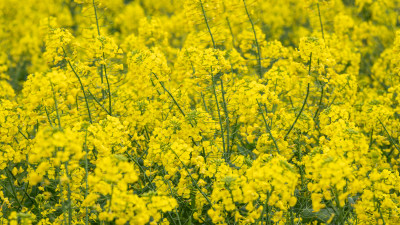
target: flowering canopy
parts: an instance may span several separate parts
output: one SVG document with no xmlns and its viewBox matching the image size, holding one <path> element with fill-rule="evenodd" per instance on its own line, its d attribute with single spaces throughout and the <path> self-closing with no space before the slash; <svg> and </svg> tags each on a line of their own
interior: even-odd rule
<svg viewBox="0 0 400 225">
<path fill-rule="evenodd" d="M 400 205 L 400 109 L 398 92 L 400 88 L 400 0 L 154 0 L 1 0 L 0 6 L 0 220 L 2 224 L 289 224 L 400 224 Z"/>
</svg>

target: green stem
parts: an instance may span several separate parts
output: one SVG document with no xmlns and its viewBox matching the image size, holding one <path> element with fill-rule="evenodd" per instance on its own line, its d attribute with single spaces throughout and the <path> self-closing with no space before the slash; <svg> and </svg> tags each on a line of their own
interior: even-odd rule
<svg viewBox="0 0 400 225">
<path fill-rule="evenodd" d="M 164 91 L 166 91 L 168 94 L 172 99 L 174 103 L 178 108 L 181 113 L 184 117 L 186 116 L 184 112 L 178 103 L 173 96 L 168 90 L 165 86 L 163 82 L 159 80 L 156 74 L 152 72 L 152 73 L 156 78 L 159 82 L 162 87 L 163 87 Z"/>
<path fill-rule="evenodd" d="M 87 138 L 87 131 L 86 131 L 84 147 L 86 153 L 85 156 L 85 196 L 85 200 L 88 195 L 88 188 L 89 190 L 88 183 L 88 155 Z M 88 208 L 86 205 L 85 210 L 85 225 L 88 225 L 89 223 L 89 215 Z"/>
<path fill-rule="evenodd" d="M 111 90 L 108 77 L 107 74 L 106 66 L 104 65 L 105 64 L 101 65 L 101 74 L 100 72 L 101 77 L 101 81 L 103 84 L 103 70 L 104 72 L 104 76 L 106 79 L 107 86 L 108 90 L 109 106 L 109 114 L 112 115 L 112 105 L 111 94 Z M 101 34 L 100 31 L 99 22 L 98 18 L 96 5 L 94 0 L 92 2 L 94 8 L 96 23 L 98 35 L 100 38 Z M 102 58 L 103 63 L 105 60 L 105 54 L 103 51 Z M 105 48 L 104 47 L 102 41 L 102 45 L 101 49 Z M 104 91 L 102 87 L 103 96 L 104 95 Z"/>
<path fill-rule="evenodd" d="M 175 213 L 178 219 L 179 225 L 181 225 L 181 220 L 177 209 L 175 206 Z M 167 183 L 170 191 L 171 192 L 171 196 L 173 196 L 173 192 L 169 181 L 170 180 L 164 179 Z"/>
<path fill-rule="evenodd" d="M 215 87 L 215 82 L 213 75 L 211 75 L 212 77 L 212 85 L 213 93 L 214 95 L 217 108 L 219 122 L 221 131 L 221 135 L 223 147 L 223 156 L 225 157 L 226 152 L 225 145 L 224 131 L 223 127 L 221 114 L 218 100 Z"/>
<path fill-rule="evenodd" d="M 223 107 L 225 115 L 226 125 L 227 138 L 226 157 L 226 161 L 229 162 L 230 160 L 230 152 L 229 154 L 230 146 L 230 124 L 229 113 L 227 108 L 227 104 L 225 98 L 223 82 L 221 78 L 220 77 L 220 82 L 222 98 L 223 102 Z"/>
<path fill-rule="evenodd" d="M 325 39 L 324 36 L 324 32 L 322 20 L 320 11 L 319 2 L 317 4 L 318 11 L 319 19 L 321 30 L 322 35 L 323 39 Z"/>
<path fill-rule="evenodd" d="M 214 39 L 209 25 L 208 18 L 207 18 L 205 10 L 203 4 L 202 0 L 199 0 L 203 15 L 205 22 L 211 38 L 214 50 L 215 48 L 216 50 L 216 45 Z"/>
<path fill-rule="evenodd" d="M 90 91 L 91 90 L 87 90 L 88 92 L 99 106 L 109 115 L 111 116 L 111 114 L 99 101 Z"/>
<path fill-rule="evenodd" d="M 190 178 L 191 179 L 194 186 L 196 187 L 206 200 L 211 206 L 213 209 L 213 205 L 209 198 L 207 196 L 201 189 L 198 185 L 196 181 L 192 176 L 189 170 L 182 160 L 179 157 L 175 152 L 176 151 L 171 150 L 177 158 L 181 163 L 188 174 Z"/>
<path fill-rule="evenodd" d="M 51 121 L 50 116 L 46 107 L 45 105 L 44 108 L 48 119 L 48 121 L 51 127 L 53 128 L 53 125 Z"/>
<path fill-rule="evenodd" d="M 77 78 L 80 84 L 81 89 L 84 95 L 85 101 L 87 107 L 89 119 L 89 122 L 92 124 L 93 123 L 91 115 L 91 113 L 89 105 L 87 96 L 82 82 L 80 78 L 75 69 L 71 63 L 69 59 L 68 61 L 66 58 L 66 60 L 68 63 L 73 72 Z M 65 56 L 66 54 L 66 53 L 64 49 L 63 49 Z"/>
<path fill-rule="evenodd" d="M 285 141 L 296 123 L 301 114 L 304 109 L 305 105 L 307 101 L 307 99 L 309 95 L 309 88 L 310 84 L 308 82 L 307 87 L 307 91 L 306 96 L 305 98 L 301 109 L 295 120 L 286 134 L 284 138 Z M 311 75 L 312 56 L 312 53 L 310 53 L 309 68 L 308 74 Z"/>
<path fill-rule="evenodd" d="M 228 17 L 226 17 L 227 24 L 231 34 L 232 38 L 232 44 L 234 48 L 235 46 L 235 40 L 232 28 Z"/>
<path fill-rule="evenodd" d="M 7 177 L 9 181 L 11 187 L 12 195 L 14 196 L 15 200 L 19 206 L 21 210 L 23 207 L 17 196 L 14 185 L 10 177 L 10 175 L 7 176 Z"/>
<path fill-rule="evenodd" d="M 384 129 L 389 138 L 389 139 L 392 144 L 396 148 L 399 153 L 400 151 L 400 150 L 390 134 L 389 133 L 385 126 L 381 121 L 382 120 L 378 119 L 380 123 Z M 387 156 L 388 160 L 390 156 L 393 152 L 392 150 Z"/>
<path fill-rule="evenodd" d="M 279 155 L 280 153 L 280 151 L 276 141 L 272 134 L 270 126 L 268 124 L 264 115 L 264 109 L 263 111 L 262 106 L 256 98 L 256 100 L 259 106 L 263 120 L 266 127 L 266 131 L 268 132 L 270 137 L 273 141 L 276 149 L 278 153 Z"/>
<path fill-rule="evenodd" d="M 382 225 L 385 225 L 386 224 L 384 219 L 383 214 L 381 210 L 381 205 L 380 201 L 376 199 L 375 194 L 374 196 L 374 201 L 376 202 L 377 206 L 376 206 L 380 215 L 380 216 L 382 220 Z"/>
<path fill-rule="evenodd" d="M 262 72 L 261 55 L 261 49 L 259 45 L 257 35 L 255 29 L 254 23 L 248 11 L 246 1 L 244 0 L 243 1 L 246 13 L 248 17 L 250 24 L 251 22 L 252 29 L 254 36 L 255 42 L 257 49 L 257 55 L 258 67 L 258 72 L 259 78 L 262 78 Z"/>
<path fill-rule="evenodd" d="M 345 224 L 344 211 L 342 207 L 340 205 L 339 197 L 338 192 L 336 188 L 337 187 L 334 187 L 335 197 L 336 204 L 340 213 L 339 212 L 339 217 L 341 221 L 341 224 Z"/>
<path fill-rule="evenodd" d="M 318 105 L 318 107 L 315 113 L 313 118 L 316 120 L 320 111 L 322 107 L 322 103 L 324 92 L 324 85 L 321 89 L 321 93 Z"/>
<path fill-rule="evenodd" d="M 18 132 L 27 140 L 29 140 L 29 138 L 22 132 L 20 127 L 18 125 Z"/>
<path fill-rule="evenodd" d="M 36 206 L 37 206 L 37 202 L 26 192 L 26 189 L 23 189 L 24 194 L 25 194 L 30 201 Z M 12 173 L 8 167 L 6 167 L 6 169 L 10 175 L 13 179 L 14 180 L 16 181 L 19 186 L 21 185 L 18 180 Z M 27 186 L 28 188 L 29 184 L 29 182 Z"/>
<path fill-rule="evenodd" d="M 95 3 L 95 0 L 92 1 L 92 2 L 94 9 L 95 16 L 96 20 L 96 24 L 98 33 L 98 36 L 100 36 L 100 30 L 98 21 L 97 10 Z"/>
<path fill-rule="evenodd" d="M 54 92 L 54 87 L 53 83 L 50 82 L 53 95 L 54 102 L 55 106 L 56 114 L 57 115 L 58 125 L 59 129 L 61 129 L 60 115 L 59 114 L 58 107 L 58 103 L 56 97 L 55 90 Z"/>
<path fill-rule="evenodd" d="M 310 85 L 308 82 L 307 87 L 307 91 L 306 96 L 305 98 L 301 109 L 295 120 L 286 134 L 284 138 L 284 140 L 286 140 L 291 131 L 294 127 L 296 123 L 303 111 L 307 101 L 307 99 L 309 95 L 309 89 Z"/>
<path fill-rule="evenodd" d="M 112 115 L 112 106 L 111 93 L 111 89 L 108 77 L 106 70 L 106 66 L 104 65 L 103 64 L 104 73 L 106 80 L 108 90 L 109 104 L 109 114 Z M 104 51 L 103 53 L 103 61 L 104 59 Z"/>
<path fill-rule="evenodd" d="M 67 192 L 68 208 L 68 224 L 71 225 L 72 223 L 72 210 L 71 197 L 70 180 L 71 178 L 68 172 L 68 162 L 65 162 L 65 168 L 68 179 L 69 179 L 67 183 L 67 190 L 68 194 Z"/>
<path fill-rule="evenodd" d="M 201 96 L 205 110 L 208 114 L 209 112 L 209 111 L 206 104 L 204 97 L 204 95 L 201 91 Z"/>
</svg>

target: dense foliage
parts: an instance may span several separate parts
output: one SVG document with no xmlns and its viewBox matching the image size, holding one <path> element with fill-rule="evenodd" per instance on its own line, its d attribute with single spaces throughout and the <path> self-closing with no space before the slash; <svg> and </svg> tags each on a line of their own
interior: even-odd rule
<svg viewBox="0 0 400 225">
<path fill-rule="evenodd" d="M 400 79 L 400 0 L 106 0 L 0 0 L 0 224 L 310 224 L 400 224 L 400 143 L 400 107 L 399 103 Z"/>
</svg>

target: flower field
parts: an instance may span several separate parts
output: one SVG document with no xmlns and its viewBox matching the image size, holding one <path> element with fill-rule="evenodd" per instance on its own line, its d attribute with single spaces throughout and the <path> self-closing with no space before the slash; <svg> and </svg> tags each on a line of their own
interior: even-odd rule
<svg viewBox="0 0 400 225">
<path fill-rule="evenodd" d="M 163 224 L 183 225 L 202 224 L 361 224 L 400 225 L 400 0 L 0 0 L 0 224 L 116 224 L 120 225 Z"/>
</svg>

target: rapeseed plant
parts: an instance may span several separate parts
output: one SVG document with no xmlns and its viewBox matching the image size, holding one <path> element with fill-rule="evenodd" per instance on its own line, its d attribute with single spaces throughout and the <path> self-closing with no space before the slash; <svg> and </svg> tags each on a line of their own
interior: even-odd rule
<svg viewBox="0 0 400 225">
<path fill-rule="evenodd" d="M 0 140 L 0 224 L 320 224 L 400 224 L 400 138 L 399 107 L 400 18 L 398 14 L 400 1 L 374 0 L 262 0 L 62 0 L 2 0 L 0 4 Z"/>
</svg>

